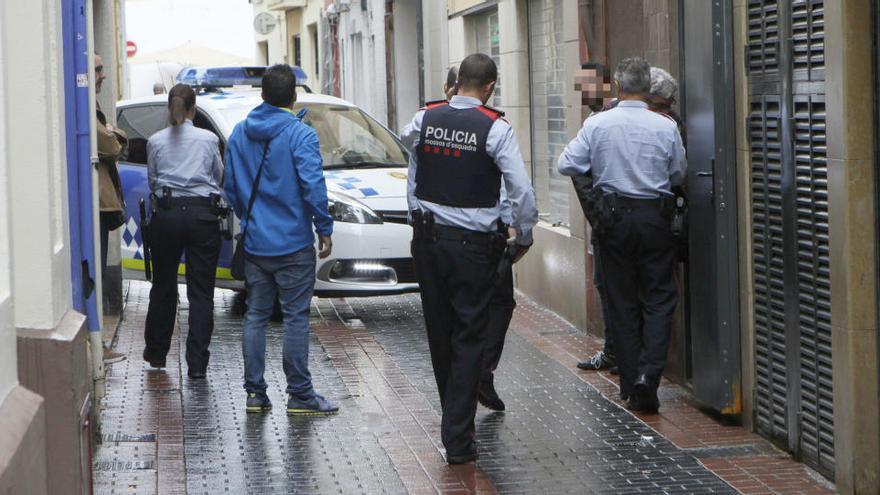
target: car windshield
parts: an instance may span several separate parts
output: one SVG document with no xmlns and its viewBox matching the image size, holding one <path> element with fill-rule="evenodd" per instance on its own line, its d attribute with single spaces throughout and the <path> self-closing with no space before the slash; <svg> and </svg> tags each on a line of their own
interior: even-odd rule
<svg viewBox="0 0 880 495">
<path fill-rule="evenodd" d="M 302 121 L 316 130 L 319 138 L 324 169 L 350 168 L 406 167 L 408 163 L 406 152 L 398 140 L 385 128 L 358 108 L 342 105 L 311 103 L 295 105 L 294 111 L 298 113 L 305 107 L 309 109 Z M 250 106 L 240 106 L 221 110 L 223 116 L 232 126 L 244 119 L 251 110 Z"/>
</svg>

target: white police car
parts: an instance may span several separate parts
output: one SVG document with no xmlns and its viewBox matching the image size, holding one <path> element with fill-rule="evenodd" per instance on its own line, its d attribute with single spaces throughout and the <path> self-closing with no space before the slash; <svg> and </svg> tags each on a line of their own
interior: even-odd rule
<svg viewBox="0 0 880 495">
<path fill-rule="evenodd" d="M 331 96 L 299 91 L 295 110 L 308 109 L 302 120 L 315 129 L 319 137 L 328 192 L 330 213 L 335 219 L 332 256 L 317 263 L 316 294 L 321 295 L 361 295 L 418 291 L 410 253 L 411 227 L 407 225 L 406 181 L 407 177 L 407 153 L 398 138 L 384 126 L 353 104 Z M 128 216 L 122 236 L 122 264 L 128 278 L 144 278 L 143 248 L 139 228 L 138 202 L 149 195 L 146 172 L 146 141 L 150 136 L 168 125 L 167 95 L 118 102 L 116 124 L 127 132 L 129 138 L 128 157 L 119 164 Z M 235 125 L 262 101 L 259 88 L 214 88 L 198 93 L 195 125 L 219 135 L 221 152 Z M 237 80 L 231 67 L 221 74 L 228 79 L 213 80 L 205 69 L 191 73 L 192 79 L 184 77 L 189 69 L 182 71 L 179 80 L 209 87 L 218 80 L 224 85 L 258 82 L 264 68 L 237 68 L 245 74 Z M 242 288 L 242 283 L 232 279 L 229 268 L 233 250 L 232 241 L 224 241 L 217 270 L 217 287 Z"/>
</svg>

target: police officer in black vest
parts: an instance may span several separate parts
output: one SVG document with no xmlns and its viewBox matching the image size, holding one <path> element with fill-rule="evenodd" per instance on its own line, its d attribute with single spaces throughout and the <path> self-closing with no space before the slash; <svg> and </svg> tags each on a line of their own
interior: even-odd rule
<svg viewBox="0 0 880 495">
<path fill-rule="evenodd" d="M 506 245 L 517 246 L 515 262 L 527 251 L 532 242 L 531 231 L 538 219 L 535 199 L 512 128 L 500 112 L 484 106 L 494 91 L 497 75 L 496 64 L 486 54 L 472 54 L 460 64 L 458 78 L 459 92 L 449 101 L 433 102 L 417 113 L 406 129 L 419 138 L 404 140 L 412 143 L 408 179 L 408 200 L 414 227 L 412 250 L 418 275 L 432 361 L 442 407 L 441 436 L 450 465 L 465 463 L 476 459 L 474 420 L 479 386 L 484 364 L 484 346 L 494 285 Z M 498 227 L 502 211 L 501 196 L 502 178 L 509 198 L 511 222 L 507 235 L 498 235 Z"/>
</svg>

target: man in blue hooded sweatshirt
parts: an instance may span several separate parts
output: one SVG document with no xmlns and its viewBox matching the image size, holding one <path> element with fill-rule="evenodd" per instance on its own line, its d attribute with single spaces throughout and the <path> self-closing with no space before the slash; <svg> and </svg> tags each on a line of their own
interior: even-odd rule
<svg viewBox="0 0 880 495">
<path fill-rule="evenodd" d="M 308 367 L 310 302 L 314 291 L 316 260 L 314 228 L 319 238 L 318 256 L 325 258 L 330 255 L 333 221 L 328 212 L 328 202 L 317 133 L 293 114 L 292 107 L 296 100 L 295 77 L 289 65 L 276 65 L 267 70 L 262 79 L 262 104 L 249 113 L 247 118 L 236 126 L 229 140 L 226 155 L 225 193 L 241 222 L 246 259 L 245 280 L 247 291 L 247 310 L 244 318 L 242 340 L 245 370 L 246 412 L 262 412 L 271 409 L 264 378 L 265 362 L 265 331 L 277 295 L 280 301 L 284 320 L 283 367 L 287 379 L 288 413 L 294 415 L 320 415 L 337 413 L 339 407 L 315 392 Z M 248 215 L 248 203 L 259 173 L 252 209 Z"/>
</svg>

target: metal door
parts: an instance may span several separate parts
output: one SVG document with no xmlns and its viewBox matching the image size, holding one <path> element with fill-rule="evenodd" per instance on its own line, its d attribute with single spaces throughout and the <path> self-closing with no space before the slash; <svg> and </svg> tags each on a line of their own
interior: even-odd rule
<svg viewBox="0 0 880 495">
<path fill-rule="evenodd" d="M 734 130 L 732 126 L 733 102 L 729 95 L 733 94 L 732 9 L 731 2 L 708 2 L 704 0 L 684 0 L 681 6 L 683 33 L 683 108 L 688 136 L 688 165 L 687 184 L 689 200 L 690 247 L 688 288 L 690 300 L 689 324 L 691 340 L 692 382 L 695 396 L 702 402 L 725 414 L 739 414 L 741 406 L 737 247 Z"/>
</svg>

